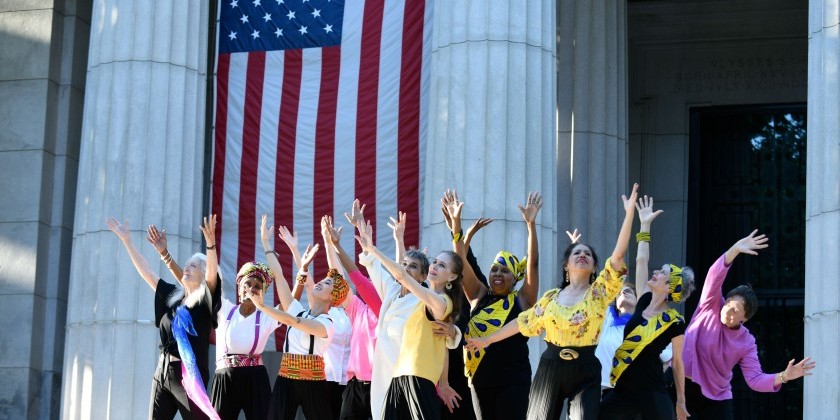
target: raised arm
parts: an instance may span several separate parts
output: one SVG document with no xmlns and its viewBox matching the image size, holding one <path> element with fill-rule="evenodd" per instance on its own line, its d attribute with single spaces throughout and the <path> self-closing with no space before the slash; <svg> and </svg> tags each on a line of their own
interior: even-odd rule
<svg viewBox="0 0 840 420">
<path fill-rule="evenodd" d="M 418 298 L 431 312 L 435 319 L 443 319 L 447 314 L 447 303 L 445 298 L 429 288 L 424 287 L 410 276 L 401 265 L 390 259 L 374 246 L 370 238 L 365 235 L 357 237 L 364 251 L 369 254 L 375 257 L 396 280 Z"/>
<path fill-rule="evenodd" d="M 263 215 L 261 221 L 261 241 L 269 267 L 273 274 L 275 279 L 275 287 L 277 291 L 280 302 L 280 308 L 285 310 L 291 303 L 292 299 L 292 295 L 287 282 L 283 274 L 283 270 L 277 258 L 277 253 L 270 244 L 270 240 L 273 235 L 273 226 L 267 228 L 267 215 Z"/>
<path fill-rule="evenodd" d="M 629 241 L 633 220 L 635 210 L 635 206 L 638 195 L 638 183 L 634 185 L 629 199 L 624 195 L 621 197 L 624 203 L 625 215 L 615 246 L 610 258 L 610 264 L 614 270 L 622 270 L 624 261 L 624 257 L 626 253 Z"/>
<path fill-rule="evenodd" d="M 734 244 L 725 252 L 725 263 L 727 266 L 731 265 L 735 258 L 742 253 L 752 255 L 757 255 L 757 250 L 766 248 L 769 246 L 767 237 L 763 234 L 756 236 L 759 230 L 757 229 L 750 233 L 747 237 L 741 239 Z"/>
<path fill-rule="evenodd" d="M 467 255 L 468 243 L 478 230 L 490 223 L 489 219 L 481 219 L 471 226 L 467 235 L 469 238 L 461 236 L 462 226 L 461 215 L 464 203 L 458 199 L 457 194 L 454 190 L 447 190 L 441 200 L 445 215 L 447 216 L 447 224 L 453 233 L 453 242 L 454 250 L 462 259 L 466 259 Z M 465 295 L 473 308 L 478 300 L 485 296 L 488 290 L 487 286 L 478 281 L 478 279 L 470 264 L 464 264 L 462 284 Z"/>
<path fill-rule="evenodd" d="M 154 292 L 158 286 L 159 277 L 152 271 L 148 262 L 136 248 L 131 241 L 130 233 L 130 229 L 127 221 L 121 223 L 114 218 L 108 218 L 105 223 L 111 231 L 114 232 L 121 241 L 126 249 L 136 270 L 151 288 Z"/>
<path fill-rule="evenodd" d="M 278 230 L 278 236 L 287 246 L 292 254 L 294 260 L 295 266 L 299 269 L 301 266 L 301 254 L 298 245 L 299 243 L 296 230 L 293 234 L 284 226 L 280 226 Z"/>
<path fill-rule="evenodd" d="M 322 323 L 312 319 L 298 317 L 264 304 L 264 297 L 261 289 L 253 294 L 249 293 L 248 296 L 254 304 L 256 308 L 279 322 L 301 330 L 306 333 L 317 337 L 324 338 L 328 336 L 328 330 Z"/>
<path fill-rule="evenodd" d="M 537 233 L 535 221 L 543 202 L 540 193 L 536 192 L 529 193 L 525 207 L 519 206 L 518 207 L 526 223 L 526 227 L 528 232 L 528 250 L 525 282 L 520 291 L 519 299 L 523 309 L 527 309 L 533 306 L 537 298 L 539 283 L 539 255 Z"/>
<path fill-rule="evenodd" d="M 159 255 L 167 268 L 179 284 L 183 285 L 181 282 L 183 271 L 168 251 L 166 233 L 165 229 L 159 231 L 153 224 L 148 226 L 146 240 L 151 244 Z"/>
<path fill-rule="evenodd" d="M 216 214 L 212 214 L 208 217 L 203 217 L 203 223 L 200 227 L 205 239 L 207 260 L 205 274 L 205 280 L 211 293 L 214 293 L 218 286 L 217 282 L 218 276 L 218 259 L 217 254 L 215 229 L 217 221 Z"/>
<path fill-rule="evenodd" d="M 663 210 L 653 211 L 653 197 L 649 197 L 645 195 L 635 204 L 640 222 L 640 230 L 637 236 L 636 275 L 635 281 L 636 287 L 636 295 L 640 296 L 649 290 L 647 283 L 649 273 L 650 237 L 651 225 L 654 219 L 664 212 Z"/>
<path fill-rule="evenodd" d="M 402 261 L 406 253 L 406 249 L 404 241 L 404 236 L 406 224 L 406 213 L 399 211 L 398 214 L 398 218 L 390 217 L 390 223 L 387 225 L 392 229 L 395 242 L 395 261 L 399 262 Z"/>
</svg>

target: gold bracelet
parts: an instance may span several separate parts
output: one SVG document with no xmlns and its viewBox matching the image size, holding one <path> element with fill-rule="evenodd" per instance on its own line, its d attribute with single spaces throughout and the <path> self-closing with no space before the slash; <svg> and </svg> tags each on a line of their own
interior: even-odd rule
<svg viewBox="0 0 840 420">
<path fill-rule="evenodd" d="M 168 265 L 172 262 L 172 258 L 171 254 L 170 254 L 167 249 L 166 254 L 167 255 L 161 255 L 160 257 L 163 262 L 167 265 Z"/>
<path fill-rule="evenodd" d="M 298 284 L 305 284 L 307 276 L 308 273 L 301 273 L 299 272 L 296 276 L 296 280 Z"/>
<path fill-rule="evenodd" d="M 783 371 L 779 373 L 779 377 L 781 381 L 783 384 L 788 382 L 784 374 L 784 371 Z"/>
</svg>

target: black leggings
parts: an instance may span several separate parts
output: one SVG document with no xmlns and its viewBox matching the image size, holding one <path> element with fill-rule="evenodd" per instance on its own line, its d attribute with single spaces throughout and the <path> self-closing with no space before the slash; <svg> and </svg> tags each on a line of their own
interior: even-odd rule
<svg viewBox="0 0 840 420">
<path fill-rule="evenodd" d="M 601 366 L 594 354 L 595 346 L 579 347 L 567 347 L 576 351 L 580 356 L 574 360 L 563 360 L 559 355 L 561 348 L 547 342 L 548 347 L 541 357 L 530 391 L 527 419 L 532 420 L 558 419 L 562 412 L 565 399 L 570 398 L 570 407 L 569 412 L 571 420 L 594 420 L 598 418 L 598 410 L 600 402 L 600 394 Z"/>
<path fill-rule="evenodd" d="M 474 386 L 470 388 L 473 405 L 475 408 L 476 418 L 480 420 L 525 420 L 529 402 L 529 384 L 524 384 L 509 384 L 498 386 Z"/>
<path fill-rule="evenodd" d="M 275 383 L 269 408 L 268 419 L 295 419 L 298 407 L 301 407 L 306 420 L 335 420 L 332 410 L 332 406 L 326 401 L 327 391 L 327 384 L 325 380 L 307 380 L 291 379 L 277 376 Z"/>
<path fill-rule="evenodd" d="M 703 420 L 707 419 L 716 420 L 733 420 L 733 403 L 731 399 L 723 400 L 713 400 L 706 397 L 702 394 L 700 386 L 686 378 L 685 381 L 685 388 L 687 411 L 691 416 L 691 420 Z"/>
<path fill-rule="evenodd" d="M 636 391 L 614 390 L 606 395 L 601 405 L 599 413 L 599 419 L 606 420 L 629 420 L 633 419 L 652 420 L 672 420 L 674 416 L 674 403 L 666 392 L 648 391 Z"/>
</svg>

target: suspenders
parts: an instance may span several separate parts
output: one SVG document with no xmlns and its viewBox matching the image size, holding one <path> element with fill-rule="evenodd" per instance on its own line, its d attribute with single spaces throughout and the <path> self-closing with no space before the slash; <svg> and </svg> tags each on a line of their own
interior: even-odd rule
<svg viewBox="0 0 840 420">
<path fill-rule="evenodd" d="M 254 331 L 254 337 L 252 347 L 248 354 L 253 355 L 258 343 L 260 336 L 260 327 L 261 311 L 257 310 Z M 234 314 L 238 309 L 240 305 L 235 305 L 230 311 L 227 317 L 228 328 L 230 328 L 230 322 Z M 230 345 L 226 342 L 228 349 L 230 349 Z M 224 339 L 227 340 L 228 333 Z"/>
<path fill-rule="evenodd" d="M 292 327 L 288 325 L 284 347 L 284 352 L 287 353 L 289 352 L 289 333 L 292 329 Z M 309 337 L 310 341 L 309 346 L 309 350 L 308 354 L 310 355 L 314 354 L 314 350 L 315 336 L 310 334 Z M 303 316 L 309 318 L 303 314 L 308 314 L 308 311 L 302 311 L 297 314 L 297 318 Z"/>
</svg>

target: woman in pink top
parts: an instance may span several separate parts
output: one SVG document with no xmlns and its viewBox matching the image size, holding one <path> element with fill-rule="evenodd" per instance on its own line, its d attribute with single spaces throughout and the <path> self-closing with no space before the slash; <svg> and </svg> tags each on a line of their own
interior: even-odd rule
<svg viewBox="0 0 840 420">
<path fill-rule="evenodd" d="M 686 331 L 683 355 L 685 367 L 687 408 L 693 420 L 712 419 L 716 420 L 733 419 L 733 411 L 731 385 L 732 370 L 736 363 L 740 365 L 744 378 L 751 389 L 760 392 L 777 392 L 783 383 L 808 375 L 816 364 L 807 357 L 795 365 L 792 359 L 784 371 L 773 374 L 764 373 L 758 359 L 755 339 L 742 324 L 753 316 L 757 310 L 758 300 L 750 285 L 741 285 L 730 291 L 724 300 L 722 293 L 722 284 L 733 260 L 741 253 L 757 255 L 757 250 L 767 248 L 767 238 L 754 232 L 738 241 L 716 261 L 708 271 L 698 306 Z"/>
<path fill-rule="evenodd" d="M 356 265 L 342 247 L 340 241 L 341 229 L 335 229 L 331 217 L 323 216 L 321 223 L 322 234 L 327 253 L 327 257 L 330 268 L 338 269 L 339 262 L 345 271 L 349 273 L 349 277 L 361 299 L 352 292 L 344 308 L 352 326 L 352 333 L 350 341 L 350 358 L 347 370 L 347 385 L 343 393 L 339 419 L 367 419 L 371 416 L 370 383 L 372 376 L 372 361 L 376 337 L 375 330 L 382 301 L 370 280 L 361 273 Z M 361 230 L 360 235 L 366 234 Z"/>
</svg>

